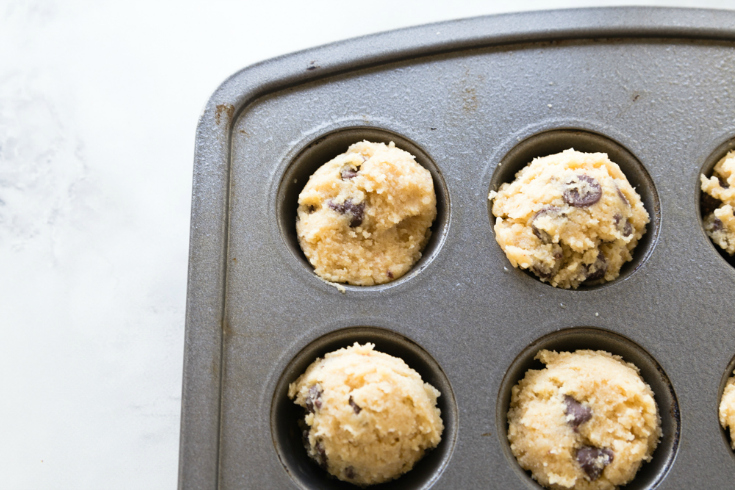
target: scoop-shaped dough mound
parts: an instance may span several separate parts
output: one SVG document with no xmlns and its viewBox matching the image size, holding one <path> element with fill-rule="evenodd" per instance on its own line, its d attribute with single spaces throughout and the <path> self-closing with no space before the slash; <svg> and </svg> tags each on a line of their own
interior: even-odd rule
<svg viewBox="0 0 735 490">
<path fill-rule="evenodd" d="M 296 226 L 299 244 L 318 275 L 328 281 L 349 283 L 355 285 L 369 285 L 385 283 L 403 276 L 419 259 L 431 233 L 430 227 L 436 216 L 436 199 L 432 177 L 429 171 L 417 163 L 410 153 L 395 147 L 393 141 L 389 145 L 364 141 L 351 145 L 347 151 L 321 166 L 311 177 L 299 196 Z"/>
<path fill-rule="evenodd" d="M 731 376 L 728 380 L 724 389 L 719 408 L 719 419 L 722 426 L 726 431 L 729 427 L 730 432 L 731 446 L 735 451 L 735 376 Z"/>
<path fill-rule="evenodd" d="M 735 209 L 735 150 L 732 150 L 714 166 L 712 177 L 700 176 L 701 184 L 701 190 L 718 201 L 715 210 L 704 215 L 704 225 L 706 233 L 712 240 L 716 244 L 730 255 L 735 254 L 735 217 L 733 213 Z"/>
<path fill-rule="evenodd" d="M 632 252 L 645 231 L 649 216 L 638 194 L 628 181 L 616 163 L 612 162 L 605 153 L 584 153 L 569 149 L 561 153 L 535 159 L 516 174 L 514 182 L 502 184 L 497 192 L 491 192 L 489 198 L 494 200 L 492 212 L 496 219 L 494 228 L 497 241 L 514 267 L 530 270 L 543 281 L 562 288 L 576 288 L 587 280 L 587 284 L 610 281 L 618 277 L 623 264 L 632 259 Z"/>
<path fill-rule="evenodd" d="M 410 470 L 426 451 L 437 446 L 441 439 L 443 424 L 436 402 L 441 393 L 432 386 L 423 382 L 419 374 L 408 366 L 403 360 L 374 350 L 374 344 L 355 345 L 337 350 L 316 361 L 290 386 L 288 395 L 297 404 L 306 408 L 304 440 L 309 455 L 331 474 L 342 480 L 363 486 L 389 481 Z"/>
<path fill-rule="evenodd" d="M 573 353 L 542 350 L 535 357 L 547 366 L 541 370 L 529 370 L 521 381 L 513 387 L 510 408 L 508 412 L 508 434 L 511 450 L 522 468 L 531 471 L 534 479 L 544 486 L 554 489 L 613 489 L 632 480 L 644 460 L 649 462 L 661 436 L 660 419 L 652 391 L 642 379 L 636 366 L 625 362 L 619 357 L 603 351 L 579 350 Z"/>
</svg>

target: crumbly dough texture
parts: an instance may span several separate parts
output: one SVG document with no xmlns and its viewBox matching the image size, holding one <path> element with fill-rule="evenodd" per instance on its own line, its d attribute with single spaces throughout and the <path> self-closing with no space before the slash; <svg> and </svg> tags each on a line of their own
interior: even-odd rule
<svg viewBox="0 0 735 490">
<path fill-rule="evenodd" d="M 543 281 L 560 288 L 577 288 L 581 283 L 591 284 L 614 280 L 623 264 L 632 259 L 631 253 L 644 233 L 649 216 L 638 194 L 628 181 L 616 163 L 612 162 L 605 153 L 584 153 L 569 149 L 561 153 L 535 159 L 518 173 L 513 183 L 503 183 L 497 192 L 491 192 L 489 198 L 494 201 L 492 211 L 497 220 L 494 227 L 497 241 L 514 267 L 530 270 Z"/>
<path fill-rule="evenodd" d="M 728 380 L 724 389 L 719 408 L 719 418 L 722 426 L 726 431 L 729 427 L 730 433 L 731 445 L 734 451 L 735 449 L 735 376 L 731 376 Z"/>
<path fill-rule="evenodd" d="M 428 383 L 424 383 L 419 374 L 408 366 L 403 360 L 374 350 L 374 344 L 355 345 L 337 350 L 314 362 L 289 388 L 288 396 L 305 409 L 304 443 L 310 456 L 331 474 L 342 480 L 363 486 L 389 481 L 410 470 L 426 451 L 437 446 L 444 428 L 440 412 L 436 405 L 440 392 Z"/>
<path fill-rule="evenodd" d="M 712 176 L 708 178 L 704 175 L 700 175 L 701 185 L 701 190 L 711 197 L 717 200 L 714 211 L 708 212 L 704 217 L 704 225 L 706 233 L 712 240 L 716 244 L 730 255 L 735 254 L 735 217 L 733 213 L 735 209 L 735 150 L 732 150 L 715 165 Z"/>
<path fill-rule="evenodd" d="M 346 152 L 326 163 L 313 174 L 299 196 L 296 227 L 299 242 L 304 253 L 315 269 L 316 274 L 329 281 L 359 285 L 371 285 L 385 283 L 403 276 L 419 259 L 431 233 L 430 227 L 436 216 L 436 199 L 432 177 L 429 171 L 417 163 L 411 154 L 390 144 L 363 141 L 350 146 Z"/>
<path fill-rule="evenodd" d="M 639 374 L 637 367 L 603 351 L 579 350 L 573 353 L 542 350 L 535 357 L 547 366 L 542 370 L 529 370 L 524 377 L 512 390 L 512 397 L 508 417 L 508 434 L 511 450 L 522 468 L 531 471 L 533 477 L 543 486 L 554 489 L 613 489 L 632 480 L 644 460 L 649 462 L 661 436 L 660 419 L 652 391 Z"/>
</svg>

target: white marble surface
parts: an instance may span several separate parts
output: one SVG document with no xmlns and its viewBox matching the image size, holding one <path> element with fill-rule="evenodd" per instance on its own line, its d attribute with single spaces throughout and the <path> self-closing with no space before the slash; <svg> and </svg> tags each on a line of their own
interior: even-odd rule
<svg viewBox="0 0 735 490">
<path fill-rule="evenodd" d="M 336 40 L 417 24 L 492 13 L 555 7 L 633 4 L 613 1 L 423 1 L 377 0 L 370 2 L 321 1 L 305 2 L 186 1 L 172 2 L 99 2 L 80 0 L 0 0 L 0 489 L 159 489 L 176 487 L 177 472 L 192 163 L 195 128 L 200 111 L 218 84 L 235 71 L 260 60 Z M 647 1 L 637 4 L 735 8 L 731 0 Z"/>
</svg>

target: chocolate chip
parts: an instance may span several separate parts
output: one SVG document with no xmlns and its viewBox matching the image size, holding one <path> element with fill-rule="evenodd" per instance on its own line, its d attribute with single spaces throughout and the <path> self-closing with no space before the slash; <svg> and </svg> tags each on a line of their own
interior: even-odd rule
<svg viewBox="0 0 735 490">
<path fill-rule="evenodd" d="M 310 387 L 310 388 L 307 396 L 305 400 L 305 407 L 308 413 L 315 413 L 315 409 L 321 409 L 322 405 L 321 395 L 324 393 L 318 385 L 314 385 Z"/>
<path fill-rule="evenodd" d="M 583 405 L 567 394 L 564 399 L 565 409 L 565 413 L 567 416 L 567 424 L 571 426 L 574 430 L 576 432 L 579 426 L 592 418 L 592 409 Z"/>
<path fill-rule="evenodd" d="M 711 230 L 711 231 L 715 232 L 721 230 L 723 226 L 722 222 L 719 218 L 715 218 L 712 223 Z"/>
<path fill-rule="evenodd" d="M 589 478 L 593 481 L 597 479 L 602 473 L 605 467 L 613 461 L 614 454 L 610 449 L 604 448 L 598 448 L 590 446 L 583 446 L 577 451 L 576 458 L 578 462 Z"/>
<path fill-rule="evenodd" d="M 354 468 L 351 466 L 347 466 L 345 469 L 345 475 L 347 479 L 353 479 L 357 476 L 356 475 Z"/>
<path fill-rule="evenodd" d="M 326 456 L 326 453 L 321 442 L 322 441 L 318 441 L 315 446 L 315 450 L 319 455 Z"/>
<path fill-rule="evenodd" d="M 728 182 L 724 179 L 718 176 L 716 177 L 718 181 L 720 186 L 723 188 L 729 188 L 729 186 Z"/>
<path fill-rule="evenodd" d="M 624 237 L 627 237 L 631 235 L 633 231 L 632 224 L 629 219 L 625 219 L 627 220 L 623 226 L 622 232 Z M 618 228 L 620 228 L 620 224 L 623 218 L 621 215 L 616 213 L 613 217 L 615 223 Z"/>
<path fill-rule="evenodd" d="M 549 215 L 554 216 L 558 214 L 560 210 L 560 208 L 553 206 L 547 206 L 538 211 L 533 217 L 531 221 L 531 227 L 534 234 L 536 236 L 545 244 L 551 243 L 552 239 L 551 235 L 547 232 L 538 228 L 535 224 L 536 220 L 544 216 L 548 216 Z"/>
<path fill-rule="evenodd" d="M 608 266 L 607 260 L 602 252 L 598 252 L 597 260 L 591 265 L 584 265 L 586 276 L 585 281 L 593 282 L 598 280 L 603 279 L 606 273 Z"/>
<path fill-rule="evenodd" d="M 537 265 L 533 265 L 531 269 L 537 276 L 543 279 L 548 279 L 552 277 L 553 275 L 553 271 L 545 270 L 541 268 Z"/>
<path fill-rule="evenodd" d="M 587 207 L 596 203 L 600 200 L 602 192 L 600 184 L 593 178 L 584 174 L 576 175 L 576 181 L 574 180 L 567 183 L 567 188 L 563 194 L 563 199 L 568 204 L 577 207 Z"/>
<path fill-rule="evenodd" d="M 363 221 L 365 204 L 363 201 L 355 205 L 349 198 L 341 204 L 337 204 L 332 201 L 328 201 L 328 206 L 333 210 L 343 214 L 350 214 L 351 216 L 350 227 L 356 227 L 361 225 Z"/>
<path fill-rule="evenodd" d="M 552 247 L 552 256 L 554 261 L 550 266 L 546 263 L 540 262 L 535 263 L 531 268 L 531 271 L 543 280 L 547 280 L 556 275 L 561 265 L 561 261 L 563 257 L 562 247 L 555 243 Z"/>
<path fill-rule="evenodd" d="M 626 237 L 630 236 L 633 232 L 633 228 L 631 223 L 629 219 L 627 219 L 625 225 L 623 229 L 623 236 Z"/>
<path fill-rule="evenodd" d="M 327 464 L 328 458 L 327 460 L 326 452 L 323 446 L 319 440 L 315 445 L 314 452 L 312 456 L 322 469 L 327 470 Z"/>
<path fill-rule="evenodd" d="M 616 184 L 616 190 L 618 195 L 624 203 L 628 206 L 630 206 L 629 202 L 625 196 L 620 189 L 619 189 Z"/>
<path fill-rule="evenodd" d="M 349 399 L 349 403 L 355 413 L 355 414 L 359 414 L 361 412 L 362 408 L 357 405 L 354 401 L 352 396 L 350 396 Z"/>
<path fill-rule="evenodd" d="M 387 274 L 388 278 L 393 279 L 394 277 L 393 273 L 389 270 L 388 272 L 387 270 Z"/>
<path fill-rule="evenodd" d="M 348 165 L 348 166 L 343 167 L 340 173 L 341 179 L 344 180 L 348 180 L 353 178 L 357 176 L 358 174 L 358 170 L 353 168 Z"/>
</svg>

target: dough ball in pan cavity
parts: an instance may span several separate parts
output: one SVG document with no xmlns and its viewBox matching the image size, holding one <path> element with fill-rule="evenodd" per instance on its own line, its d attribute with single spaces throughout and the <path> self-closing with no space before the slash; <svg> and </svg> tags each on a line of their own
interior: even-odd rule
<svg viewBox="0 0 735 490">
<path fill-rule="evenodd" d="M 417 163 L 411 154 L 390 144 L 363 141 L 350 146 L 347 151 L 324 164 L 312 175 L 298 198 L 296 227 L 299 244 L 318 276 L 328 281 L 363 286 L 381 284 L 397 279 L 407 273 L 420 258 L 431 234 L 431 226 L 437 214 L 436 199 L 433 180 L 429 171 Z"/>
<path fill-rule="evenodd" d="M 529 370 L 521 381 L 512 388 L 511 401 L 507 417 L 510 448 L 522 468 L 531 472 L 534 479 L 545 487 L 553 489 L 614 489 L 633 480 L 642 463 L 650 461 L 661 437 L 661 421 L 652 390 L 641 377 L 637 367 L 605 351 L 579 350 L 572 352 L 558 352 L 542 350 L 535 357 L 547 366 L 541 370 Z"/>
<path fill-rule="evenodd" d="M 714 167 L 712 176 L 708 178 L 704 175 L 700 175 L 701 189 L 704 193 L 702 201 L 703 218 L 705 231 L 712 241 L 731 256 L 735 253 L 735 217 L 734 213 L 735 207 L 735 149 L 720 160 Z"/>
<path fill-rule="evenodd" d="M 517 173 L 513 182 L 502 184 L 497 192 L 491 192 L 489 198 L 493 201 L 492 212 L 496 219 L 494 227 L 497 241 L 513 266 L 531 271 L 542 281 L 561 288 L 576 288 L 582 284 L 593 285 L 611 281 L 618 277 L 622 266 L 632 259 L 632 252 L 645 232 L 649 217 L 639 195 L 616 164 L 604 153 L 584 153 L 569 149 L 557 154 L 537 158 Z"/>
<path fill-rule="evenodd" d="M 440 392 L 426 382 L 401 359 L 374 350 L 374 344 L 355 345 L 340 349 L 314 361 L 296 381 L 289 385 L 288 397 L 306 410 L 302 428 L 303 441 L 309 456 L 328 472 L 339 479 L 361 486 L 376 484 L 392 480 L 411 470 L 427 451 L 438 445 L 444 428 L 440 411 L 436 405 Z"/>
<path fill-rule="evenodd" d="M 720 423 L 724 429 L 730 431 L 730 438 L 731 446 L 735 451 L 735 376 L 731 376 L 727 382 L 723 392 L 719 408 L 719 417 Z"/>
</svg>

